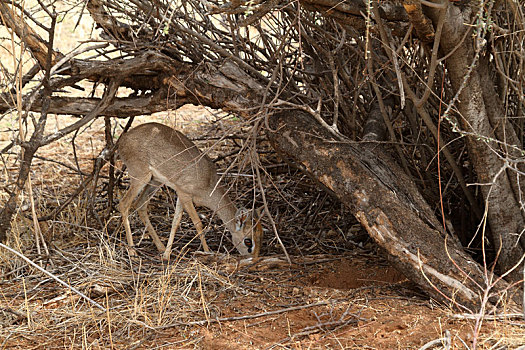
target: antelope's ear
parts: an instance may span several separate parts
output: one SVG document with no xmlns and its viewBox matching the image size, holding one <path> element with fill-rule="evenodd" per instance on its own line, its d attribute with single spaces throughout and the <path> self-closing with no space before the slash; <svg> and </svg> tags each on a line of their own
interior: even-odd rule
<svg viewBox="0 0 525 350">
<path fill-rule="evenodd" d="M 260 219 L 262 215 L 264 207 L 262 206 L 256 209 L 255 210 L 255 217 L 258 219 Z"/>
<path fill-rule="evenodd" d="M 242 230 L 249 216 L 249 212 L 248 210 L 244 208 L 241 208 L 237 210 L 235 217 L 235 227 L 236 231 L 238 231 Z"/>
</svg>

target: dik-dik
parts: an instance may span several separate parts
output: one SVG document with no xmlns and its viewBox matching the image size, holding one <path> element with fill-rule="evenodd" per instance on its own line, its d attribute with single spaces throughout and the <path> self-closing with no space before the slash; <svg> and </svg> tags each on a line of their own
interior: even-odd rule
<svg viewBox="0 0 525 350">
<path fill-rule="evenodd" d="M 127 167 L 130 178 L 130 187 L 119 203 L 119 209 L 121 213 L 131 254 L 135 254 L 132 234 L 128 218 L 130 208 L 134 200 L 140 192 L 136 206 L 140 217 L 158 250 L 162 253 L 165 260 L 169 259 L 175 233 L 180 223 L 183 209 L 188 213 L 195 226 L 204 250 L 209 251 L 203 232 L 203 226 L 194 205 L 208 207 L 218 215 L 232 235 L 232 242 L 240 254 L 255 257 L 259 254 L 262 236 L 262 228 L 256 217 L 245 209 L 237 209 L 222 185 L 218 183 L 219 178 L 214 163 L 198 149 L 196 145 L 180 132 L 160 123 L 147 123 L 134 128 L 120 137 L 118 149 L 121 159 Z M 170 235 L 165 248 L 149 219 L 147 208 L 152 194 L 163 184 L 173 188 L 178 195 Z"/>
</svg>

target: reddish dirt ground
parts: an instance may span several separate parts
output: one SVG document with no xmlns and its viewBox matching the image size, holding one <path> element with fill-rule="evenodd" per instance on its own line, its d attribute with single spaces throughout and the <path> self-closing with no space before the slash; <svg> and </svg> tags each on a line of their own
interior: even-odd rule
<svg viewBox="0 0 525 350">
<path fill-rule="evenodd" d="M 496 321 L 485 320 L 476 332 L 476 321 L 430 300 L 401 274 L 374 253 L 374 248 L 358 249 L 350 242 L 353 228 L 334 230 L 345 226 L 338 220 L 346 214 L 317 214 L 325 226 L 315 230 L 298 230 L 311 221 L 289 214 L 289 221 L 281 222 L 280 233 L 288 248 L 303 244 L 294 251 L 293 264 L 289 265 L 279 253 L 281 248 L 267 237 L 264 257 L 257 264 L 241 264 L 238 256 L 220 257 L 192 253 L 199 247 L 191 247 L 189 255 L 169 267 L 161 262 L 155 249 L 147 239 L 142 242 L 140 263 L 128 261 L 119 226 L 120 219 L 116 213 L 105 230 L 97 231 L 83 221 L 84 203 L 80 200 L 72 205 L 64 217 L 52 224 L 49 233 L 43 223 L 44 233 L 61 253 L 54 256 L 60 276 L 101 304 L 110 306 L 107 312 L 100 312 L 63 287 L 6 255 L 2 263 L 10 269 L 9 279 L 0 280 L 0 349 L 329 349 L 418 349 L 430 341 L 445 337 L 450 339 L 452 349 L 472 349 L 474 340 L 478 349 L 515 349 L 525 344 L 525 322 L 504 317 Z M 39 173 L 34 179 L 35 188 L 42 186 L 41 193 L 56 193 L 57 202 L 79 185 L 79 178 L 67 176 L 70 171 L 38 160 Z M 87 140 L 78 143 L 85 146 L 81 163 L 86 172 L 90 171 L 92 160 L 104 144 L 101 125 Z M 69 160 L 71 151 L 65 141 L 42 153 L 49 157 L 60 151 Z M 170 218 L 152 214 L 155 225 L 166 225 L 158 231 L 164 239 L 169 231 Z M 24 239 L 31 236 L 31 221 L 21 219 L 16 227 Z M 325 243 L 329 241 L 335 246 L 312 251 L 310 241 L 299 242 L 300 238 Z M 309 208 L 311 198 L 302 199 L 291 192 L 295 207 Z M 165 216 L 166 200 L 155 201 Z M 280 219 L 288 218 L 283 211 L 291 206 L 285 204 L 279 210 Z M 322 213 L 338 212 L 331 206 Z M 48 207 L 42 196 L 42 210 Z M 303 194 L 308 188 L 297 186 Z M 432 349 L 445 348 L 438 343 Z M 183 231 L 191 232 L 185 223 Z M 176 236 L 185 238 L 184 232 Z"/>
<path fill-rule="evenodd" d="M 444 336 L 449 332 L 453 350 L 465 348 L 462 342 L 472 347 L 474 322 L 455 318 L 452 312 L 426 299 L 399 272 L 373 257 L 348 257 L 327 262 L 324 256 L 319 263 L 308 262 L 308 268 L 302 271 L 302 277 L 294 279 L 293 270 L 289 276 L 278 275 L 288 281 L 288 284 L 273 283 L 272 278 L 263 278 L 268 287 L 265 295 L 251 296 L 222 308 L 221 317 L 251 315 L 294 305 L 301 306 L 327 300 L 327 304 L 254 319 L 231 321 L 201 327 L 194 337 L 200 337 L 197 348 L 208 349 L 409 349 L 418 349 L 428 342 Z M 488 349 L 498 342 L 506 342 L 511 348 L 519 343 L 519 334 L 524 331 L 514 327 L 505 328 L 500 324 L 486 324 L 477 339 L 478 348 Z M 279 294 L 281 298 L 271 298 Z"/>
<path fill-rule="evenodd" d="M 208 310 L 193 310 L 192 318 L 172 324 L 156 326 L 153 319 L 149 320 L 147 314 L 136 320 L 150 324 L 151 328 L 139 327 L 128 334 L 120 334 L 117 325 L 110 333 L 107 327 L 95 328 L 87 325 L 92 321 L 79 321 L 83 328 L 90 329 L 83 338 L 79 325 L 68 325 L 70 318 L 83 318 L 78 296 L 67 293 L 63 288 L 52 287 L 54 298 L 43 292 L 35 293 L 26 300 L 21 292 L 22 283 L 3 283 L 0 298 L 4 304 L 0 309 L 0 320 L 6 330 L 11 329 L 6 338 L 0 340 L 1 349 L 107 348 L 124 349 L 146 349 L 159 347 L 170 349 L 418 349 L 428 342 L 449 334 L 453 349 L 471 348 L 475 337 L 478 349 L 493 349 L 498 344 L 512 350 L 525 343 L 524 323 L 510 320 L 485 321 L 479 334 L 474 336 L 475 320 L 458 319 L 452 311 L 429 300 L 398 272 L 376 257 L 352 255 L 342 257 L 326 256 L 312 256 L 307 259 L 294 258 L 295 264 L 291 266 L 281 259 L 266 257 L 258 264 L 239 267 L 236 259 L 230 258 L 225 262 L 217 257 L 197 254 L 195 258 L 205 266 L 218 265 L 217 272 L 235 278 L 239 273 L 246 276 L 242 283 L 249 285 L 247 295 L 231 296 L 227 292 L 203 289 L 202 299 Z M 67 313 L 63 329 L 53 331 L 56 337 L 49 338 L 49 331 L 56 322 L 48 315 L 58 311 Z M 108 303 L 124 298 L 129 291 L 119 290 L 108 295 Z M 12 310 L 18 310 L 18 317 L 8 317 L 6 305 Z M 104 305 L 104 296 L 91 293 L 91 297 Z M 110 311 L 113 318 L 118 314 L 118 307 Z M 30 310 L 31 323 L 23 310 Z M 34 283 L 28 283 L 25 288 L 31 290 Z M 104 315 L 96 324 L 104 323 Z"/>
</svg>

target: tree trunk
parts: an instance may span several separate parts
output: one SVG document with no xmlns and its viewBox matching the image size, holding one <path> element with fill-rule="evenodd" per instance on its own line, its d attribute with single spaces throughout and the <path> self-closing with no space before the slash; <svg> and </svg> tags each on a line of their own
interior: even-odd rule
<svg viewBox="0 0 525 350">
<path fill-rule="evenodd" d="M 524 253 L 525 245 L 520 246 L 520 236 L 525 227 L 525 217 L 520 205 L 519 192 L 525 190 L 524 186 L 520 189 L 517 180 L 517 173 L 508 168 L 507 159 L 516 158 L 516 152 L 508 151 L 514 147 L 521 149 L 516 135 L 505 119 L 504 107 L 493 88 L 494 84 L 489 76 L 488 61 L 483 57 L 483 52 L 478 53 L 481 58 L 476 61 L 475 40 L 462 40 L 469 28 L 464 24 L 470 22 L 470 15 L 476 8 L 470 8 L 472 12 L 450 5 L 444 22 L 441 46 L 444 55 L 451 54 L 446 63 L 450 80 L 455 91 L 461 91 L 457 104 L 460 115 L 459 120 L 462 130 L 467 136 L 467 144 L 470 158 L 476 173 L 487 208 L 487 219 L 492 236 L 491 240 L 498 255 L 497 265 L 501 274 L 511 270 L 520 260 Z M 521 268 L 515 268 L 509 275 L 511 280 L 518 281 L 522 279 Z M 434 13 L 434 23 L 439 15 Z M 475 65 L 471 72 L 468 71 Z"/>
<path fill-rule="evenodd" d="M 394 265 L 411 280 L 433 297 L 444 302 L 448 302 L 457 307 L 473 311 L 480 306 L 484 290 L 491 289 L 492 278 L 488 277 L 463 249 L 456 239 L 441 232 L 439 223 L 417 189 L 414 183 L 390 157 L 388 152 L 381 145 L 362 143 L 338 143 L 333 140 L 327 130 L 322 128 L 311 118 L 303 112 L 289 111 L 270 117 L 268 134 L 273 146 L 284 158 L 300 166 L 306 173 L 319 182 L 350 208 L 353 213 L 377 244 L 386 250 Z M 490 293 L 500 293 L 508 285 L 501 280 Z M 491 301 L 496 302 L 495 296 Z"/>
<path fill-rule="evenodd" d="M 287 112 L 270 117 L 270 123 L 277 132 L 268 132 L 275 148 L 320 182 L 350 208 L 376 242 L 387 251 L 395 265 L 430 295 L 466 308 L 479 307 L 483 291 L 499 292 L 508 285 L 501 281 L 493 288 L 495 280 L 466 254 L 455 239 L 445 234 L 411 178 L 404 173 L 381 145 L 335 142 L 328 136 L 346 128 L 355 135 L 370 103 L 382 99 L 377 89 L 364 90 L 370 79 L 387 91 L 405 90 L 390 84 L 393 77 L 416 89 L 414 95 L 422 96 L 420 108 L 425 111 L 434 109 L 428 97 L 441 95 L 433 90 L 435 68 L 440 64 L 437 46 L 447 58 L 447 73 L 456 91 L 466 85 L 457 101 L 444 101 L 458 106 L 464 132 L 468 137 L 469 156 L 476 171 L 481 187 L 488 209 L 487 219 L 494 235 L 493 242 L 502 251 L 498 264 L 503 272 L 518 261 L 524 251 L 517 244 L 516 234 L 523 230 L 525 219 L 519 205 L 520 194 L 525 190 L 510 170 L 506 159 L 519 157 L 508 150 L 508 145 L 518 144 L 517 137 L 501 118 L 506 109 L 493 92 L 489 62 L 477 60 L 470 28 L 476 9 L 474 3 L 431 6 L 410 0 L 402 1 L 408 16 L 400 6 L 383 3 L 384 9 L 373 6 L 375 25 L 362 19 L 364 9 L 361 1 L 307 0 L 277 8 L 276 29 L 259 26 L 260 44 L 252 45 L 251 31 L 238 30 L 241 22 L 232 21 L 231 32 L 211 25 L 214 21 L 202 21 L 203 1 L 188 2 L 184 15 L 163 16 L 174 11 L 169 4 L 144 2 L 150 9 L 166 7 L 161 11 L 135 11 L 131 17 L 123 16 L 125 22 L 117 20 L 109 1 L 90 0 L 87 8 L 106 36 L 112 38 L 127 55 L 123 58 L 83 60 L 68 58 L 50 84 L 53 91 L 61 91 L 81 81 L 108 84 L 112 93 L 105 98 L 71 97 L 55 94 L 45 101 L 51 113 L 81 115 L 83 119 L 42 138 L 42 146 L 78 129 L 98 115 L 123 117 L 150 113 L 192 103 L 218 108 L 244 116 L 259 117 L 284 107 L 307 110 L 318 116 L 315 121 L 301 112 Z M 430 58 L 434 66 L 425 66 L 428 56 L 414 59 L 420 50 L 420 42 L 404 46 L 390 41 L 386 29 L 407 39 L 408 19 L 423 40 L 434 41 L 436 49 Z M 17 11 L 13 5 L 0 6 L 3 23 L 17 33 L 25 33 L 24 16 L 10 16 L 10 12 Z M 33 30 L 25 43 L 41 66 L 46 66 L 42 41 Z M 41 112 L 44 101 L 42 91 L 35 95 L 29 90 L 23 97 L 23 109 Z M 363 41 L 371 33 L 380 33 L 387 50 L 382 53 Z M 304 12 L 301 7 L 313 9 L 336 20 L 343 28 L 336 27 Z M 0 212 L 0 239 L 5 238 L 12 211 Z M 370 56 L 380 64 L 375 72 L 370 64 L 369 78 L 361 79 L 363 67 L 370 62 Z M 0 113 L 12 108 L 10 94 L 1 94 Z M 261 5 L 247 21 L 255 20 L 274 9 Z M 119 86 L 131 88 L 135 93 L 114 98 L 114 93 Z M 435 129 L 432 118 L 441 117 L 437 112 L 426 118 L 427 127 Z M 50 62 L 61 62 L 61 53 L 52 53 Z M 332 119 L 331 134 L 318 123 L 326 124 Z M 417 130 L 415 117 L 413 136 L 425 133 L 423 129 Z M 409 77 L 413 74 L 430 80 L 422 86 L 420 78 Z M 415 167 L 430 165 L 427 161 L 413 163 Z M 379 25 L 381 17 L 395 22 Z M 14 202 L 9 201 L 5 210 L 14 210 Z M 235 18 L 239 17 L 248 8 L 239 8 Z M 394 141 L 395 134 L 391 124 L 388 132 Z M 367 31 L 360 34 L 353 32 L 357 27 Z M 397 51 L 390 59 L 382 54 Z M 445 97 L 455 94 L 447 87 Z M 482 62 L 470 72 L 468 67 Z M 434 142 L 422 142 L 431 148 Z M 405 112 L 401 108 L 399 122 Z M 151 14 L 159 21 L 150 21 Z M 405 62 L 396 57 L 410 58 Z M 213 12 L 221 9 L 205 8 Z"/>
</svg>

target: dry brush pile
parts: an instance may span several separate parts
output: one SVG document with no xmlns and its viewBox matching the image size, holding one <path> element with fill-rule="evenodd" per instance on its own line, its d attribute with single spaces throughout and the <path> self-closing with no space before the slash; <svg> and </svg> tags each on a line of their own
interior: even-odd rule
<svg viewBox="0 0 525 350">
<path fill-rule="evenodd" d="M 267 1 L 221 3 L 213 1 L 91 1 L 83 2 L 0 3 L 0 14 L 6 31 L 2 39 L 3 48 L 0 108 L 5 191 L 1 193 L 0 237 L 66 281 L 77 275 L 73 284 L 100 301 L 100 307 L 116 312 L 56 324 L 65 326 L 60 330 L 49 328 L 47 334 L 71 334 L 76 341 L 92 343 L 87 334 L 113 334 L 120 342 L 126 333 L 137 336 L 146 329 L 217 317 L 217 310 L 208 310 L 204 291 L 221 290 L 221 298 L 262 292 L 259 285 L 250 285 L 252 276 L 237 267 L 232 275 L 184 257 L 185 249 L 198 249 L 191 234 L 182 236 L 177 245 L 181 252 L 174 265 L 159 267 L 147 244 L 143 251 L 144 265 L 130 264 L 122 250 L 114 204 L 122 185 L 114 152 L 116 138 L 135 116 L 175 109 L 189 103 L 221 109 L 244 118 L 242 123 L 253 128 L 241 137 L 230 132 L 212 136 L 240 145 L 217 156 L 221 168 L 247 175 L 231 185 L 247 205 L 265 204 L 266 254 L 280 253 L 285 246 L 290 254 L 343 253 L 359 242 L 351 241 L 356 230 L 348 217 L 354 213 L 373 237 L 383 216 L 359 207 L 358 191 L 335 200 L 332 181 L 307 160 L 295 160 L 297 165 L 332 193 L 320 192 L 296 173 L 288 178 L 289 168 L 270 151 L 260 131 L 274 132 L 271 115 L 280 115 L 291 124 L 304 115 L 328 133 L 325 144 L 360 148 L 358 141 L 367 140 L 370 147 L 360 154 L 382 154 L 396 164 L 397 174 L 381 174 L 372 162 L 363 162 L 375 184 L 409 203 L 403 203 L 425 227 L 421 235 L 453 246 L 453 257 L 435 261 L 424 251 L 427 241 L 409 241 L 405 250 L 421 259 L 415 262 L 383 245 L 396 265 L 431 296 L 469 311 L 501 304 L 500 296 L 513 289 L 492 275 L 493 268 L 515 281 L 522 278 L 518 268 L 524 247 L 523 174 L 523 3 L 514 0 L 483 2 L 422 2 L 409 0 L 397 2 Z M 5 254 L 2 266 L 14 288 L 38 272 L 21 260 Z M 90 19 L 94 35 L 65 49 L 57 39 L 63 25 L 69 30 L 86 24 Z M 78 140 L 95 127 L 97 144 L 90 149 L 90 162 L 77 155 Z M 48 282 L 32 280 L 25 294 L 6 292 L 5 300 L 24 296 L 26 301 Z M 374 117 L 383 125 L 385 137 L 367 138 L 376 130 L 367 126 Z M 161 226 L 168 222 L 163 192 L 155 224 Z M 57 255 L 50 259 L 44 251 L 27 248 L 45 241 Z M 15 321 L 32 322 L 30 316 L 13 309 L 6 311 Z M 407 193 L 388 182 L 394 176 L 410 182 Z M 280 139 L 298 145 L 297 134 L 283 128 Z M 45 164 L 59 174 L 51 181 L 39 171 Z M 435 276 L 421 275 L 418 265 L 427 261 Z M 230 250 L 219 235 L 212 243 L 218 251 Z M 67 312 L 54 307 L 52 318 L 67 320 Z M 359 319 L 345 312 L 337 325 Z M 86 302 L 68 293 L 68 305 Z M 474 330 L 478 332 L 482 324 L 479 317 Z M 450 278 L 434 279 L 450 272 Z M 124 299 L 107 297 L 116 293 Z M 66 179 L 73 172 L 76 181 Z M 481 266 L 471 264 L 473 256 Z"/>
</svg>

